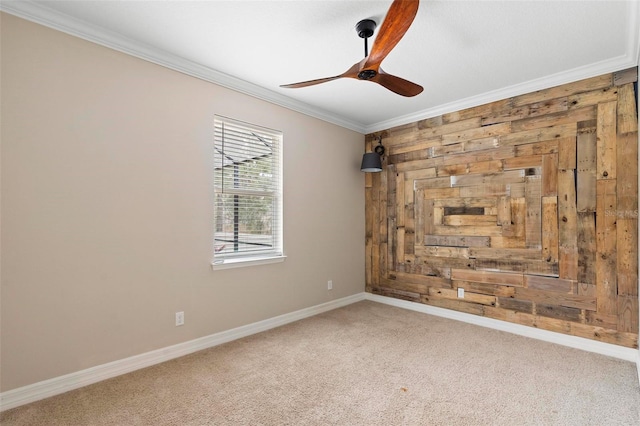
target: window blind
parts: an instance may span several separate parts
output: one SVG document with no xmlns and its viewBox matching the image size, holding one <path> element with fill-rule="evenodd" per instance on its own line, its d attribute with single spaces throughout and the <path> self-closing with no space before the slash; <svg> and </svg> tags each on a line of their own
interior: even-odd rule
<svg viewBox="0 0 640 426">
<path fill-rule="evenodd" d="M 214 262 L 224 262 L 225 259 L 247 257 L 278 256 L 282 255 L 282 181 L 281 154 L 282 136 L 281 132 L 219 116 L 214 116 L 214 179 L 215 201 Z"/>
</svg>

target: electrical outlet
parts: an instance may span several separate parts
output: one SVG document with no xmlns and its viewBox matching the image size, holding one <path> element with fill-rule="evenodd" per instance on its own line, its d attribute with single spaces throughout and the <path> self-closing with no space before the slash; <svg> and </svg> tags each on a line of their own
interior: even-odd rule
<svg viewBox="0 0 640 426">
<path fill-rule="evenodd" d="M 464 298 L 464 288 L 457 288 L 457 297 L 460 298 Z"/>
<path fill-rule="evenodd" d="M 180 312 L 176 312 L 175 317 L 175 324 L 176 326 L 180 326 L 184 325 L 184 312 L 182 311 Z"/>
<path fill-rule="evenodd" d="M 327 283 L 327 288 L 328 290 L 332 290 L 333 286 L 332 280 L 329 280 Z"/>
</svg>

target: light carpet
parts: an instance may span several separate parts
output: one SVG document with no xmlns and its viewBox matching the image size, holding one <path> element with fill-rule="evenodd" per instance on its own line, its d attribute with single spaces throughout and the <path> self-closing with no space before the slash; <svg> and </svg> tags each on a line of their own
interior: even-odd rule
<svg viewBox="0 0 640 426">
<path fill-rule="evenodd" d="M 640 392 L 635 364 L 624 361 L 451 320 L 368 301 L 364 301 L 284 326 L 11 410 L 0 415 L 2 426 L 25 425 L 640 425 Z"/>
</svg>

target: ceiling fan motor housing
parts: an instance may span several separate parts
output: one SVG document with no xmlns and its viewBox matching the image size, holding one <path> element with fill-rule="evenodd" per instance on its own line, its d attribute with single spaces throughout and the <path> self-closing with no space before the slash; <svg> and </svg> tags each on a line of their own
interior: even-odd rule
<svg viewBox="0 0 640 426">
<path fill-rule="evenodd" d="M 376 27 L 376 22 L 370 19 L 360 20 L 356 25 L 356 30 L 359 37 L 364 38 L 368 38 L 372 36 Z"/>
</svg>

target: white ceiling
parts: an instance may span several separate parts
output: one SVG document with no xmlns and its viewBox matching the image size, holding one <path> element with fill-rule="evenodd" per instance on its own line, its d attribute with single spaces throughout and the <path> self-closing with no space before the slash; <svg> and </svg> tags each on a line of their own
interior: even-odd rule
<svg viewBox="0 0 640 426">
<path fill-rule="evenodd" d="M 341 74 L 364 57 L 363 41 L 353 29 L 358 20 L 369 18 L 381 23 L 392 1 L 268 1 L 17 1 L 3 0 L 0 4 L 2 10 L 149 60 L 365 133 L 528 92 L 638 65 L 640 39 L 640 9 L 637 1 L 444 1 L 422 0 L 418 13 L 409 31 L 382 64 L 385 71 L 422 85 L 425 91 L 412 99 L 399 96 L 371 82 L 344 79 L 301 89 L 282 89 L 279 85 Z"/>
</svg>

